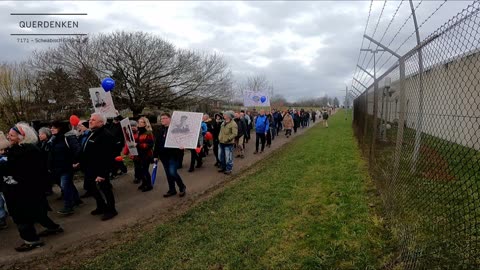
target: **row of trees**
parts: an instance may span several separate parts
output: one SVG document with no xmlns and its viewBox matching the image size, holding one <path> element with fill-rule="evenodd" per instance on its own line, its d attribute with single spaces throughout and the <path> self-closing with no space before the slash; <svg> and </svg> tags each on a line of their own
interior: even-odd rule
<svg viewBox="0 0 480 270">
<path fill-rule="evenodd" d="M 211 54 L 177 48 L 171 43 L 157 36 L 142 32 L 114 32 L 62 43 L 56 47 L 43 51 L 35 51 L 27 61 L 19 63 L 0 63 L 0 125 L 10 125 L 19 121 L 46 120 L 57 118 L 67 119 L 70 114 L 85 115 L 91 112 L 91 103 L 88 88 L 99 87 L 102 78 L 111 77 L 115 80 L 116 85 L 112 95 L 116 108 L 120 111 L 128 109 L 135 115 L 141 114 L 145 108 L 166 110 L 182 109 L 189 105 L 221 100 L 232 103 L 242 103 L 244 91 L 262 91 L 272 97 L 272 106 L 319 107 L 329 105 L 339 105 L 338 100 L 327 97 L 316 99 L 307 99 L 289 104 L 286 99 L 279 95 L 273 96 L 273 85 L 264 75 L 252 76 L 234 84 L 232 74 L 225 60 L 217 54 Z"/>
<path fill-rule="evenodd" d="M 99 87 L 101 79 L 110 76 L 116 81 L 116 86 L 112 94 L 117 110 L 129 109 L 136 115 L 141 114 L 146 107 L 176 109 L 188 104 L 196 103 L 211 99 L 222 100 L 232 96 L 232 76 L 227 64 L 221 56 L 176 48 L 173 44 L 157 36 L 142 32 L 115 32 L 108 34 L 101 34 L 87 39 L 61 43 L 57 47 L 44 51 L 35 51 L 28 61 L 20 63 L 5 63 L 0 65 L 0 118 L 8 124 L 23 120 L 62 118 L 74 113 L 82 115 L 89 112 L 91 104 L 88 88 Z"/>
</svg>

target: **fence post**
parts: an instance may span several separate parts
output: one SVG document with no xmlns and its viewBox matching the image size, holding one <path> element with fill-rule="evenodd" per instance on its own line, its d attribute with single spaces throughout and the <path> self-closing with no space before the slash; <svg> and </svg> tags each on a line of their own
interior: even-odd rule
<svg viewBox="0 0 480 270">
<path fill-rule="evenodd" d="M 398 177 L 399 168 L 402 148 L 405 118 L 406 111 L 405 110 L 406 101 L 405 80 L 405 57 L 400 57 L 399 60 L 400 81 L 399 98 L 399 115 L 397 135 L 395 152 L 394 155 L 394 170 L 392 180 Z"/>
</svg>

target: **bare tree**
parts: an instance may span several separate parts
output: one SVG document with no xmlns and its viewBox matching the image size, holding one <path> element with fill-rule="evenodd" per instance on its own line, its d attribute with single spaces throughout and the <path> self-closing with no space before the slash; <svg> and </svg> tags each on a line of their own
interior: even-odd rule
<svg viewBox="0 0 480 270">
<path fill-rule="evenodd" d="M 0 66 L 0 117 L 2 120 L 2 126 L 11 125 L 20 121 L 25 121 L 32 117 L 32 107 L 34 99 L 33 90 L 35 86 L 34 81 L 34 77 L 25 63 L 2 63 Z"/>
</svg>

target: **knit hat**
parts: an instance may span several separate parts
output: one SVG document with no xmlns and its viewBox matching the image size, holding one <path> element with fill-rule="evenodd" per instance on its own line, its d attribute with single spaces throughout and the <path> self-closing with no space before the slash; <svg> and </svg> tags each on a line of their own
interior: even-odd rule
<svg viewBox="0 0 480 270">
<path fill-rule="evenodd" d="M 137 121 L 133 120 L 130 120 L 130 126 L 133 127 L 137 127 L 138 125 Z"/>
<path fill-rule="evenodd" d="M 87 121 L 85 121 L 80 124 L 82 125 L 88 129 L 89 127 L 89 122 Z"/>
</svg>

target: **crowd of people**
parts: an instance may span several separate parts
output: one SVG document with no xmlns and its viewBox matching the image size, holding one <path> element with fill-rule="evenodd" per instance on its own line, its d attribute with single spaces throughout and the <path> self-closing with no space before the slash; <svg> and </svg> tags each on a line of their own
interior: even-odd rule
<svg viewBox="0 0 480 270">
<path fill-rule="evenodd" d="M 38 131 L 26 123 L 18 123 L 9 130 L 7 136 L 0 132 L 0 200 L 0 229 L 7 228 L 7 211 L 16 225 L 23 242 L 21 246 L 14 248 L 19 252 L 28 251 L 45 245 L 41 238 L 63 232 L 63 228 L 49 217 L 50 207 L 47 197 L 53 195 L 53 186 L 58 185 L 62 191 L 58 199 L 63 201 L 63 207 L 56 212 L 60 215 L 68 216 L 75 213 L 75 208 L 85 203 L 81 199 L 94 197 L 96 207 L 91 211 L 91 215 L 100 215 L 103 221 L 110 220 L 118 214 L 111 181 L 128 170 L 123 161 L 123 157 L 129 157 L 134 164 L 133 183 L 140 184 L 137 189 L 143 192 L 151 191 L 153 187 L 150 171 L 151 164 L 159 162 L 163 165 L 169 190 L 162 197 L 185 196 L 187 188 L 178 171 L 182 167 L 185 149 L 171 148 L 165 147 L 166 139 L 172 116 L 167 113 L 160 114 L 160 126 L 154 130 L 147 117 L 129 121 L 138 154 L 133 156 L 125 142 L 120 122 L 124 118 L 118 115 L 110 123 L 104 115 L 93 113 L 88 121 L 82 121 L 74 127 L 67 121 L 54 121 L 47 127 L 42 127 Z M 284 110 L 254 111 L 230 111 L 214 114 L 213 120 L 208 113 L 204 115 L 197 143 L 197 149 L 190 149 L 190 173 L 203 166 L 203 159 L 213 150 L 218 172 L 228 175 L 232 173 L 234 166 L 234 158 L 245 158 L 246 145 L 252 140 L 251 136 L 255 135 L 255 154 L 260 155 L 271 146 L 275 138 L 283 134 L 287 139 L 300 128 L 305 128 L 320 117 L 328 128 L 328 111 Z M 80 194 L 74 182 L 74 175 L 83 177 L 84 195 Z M 35 227 L 37 223 L 44 227 L 43 231 L 37 233 Z"/>
</svg>

